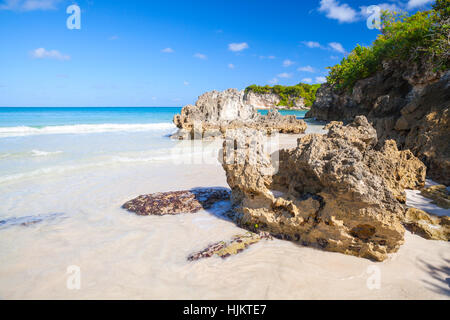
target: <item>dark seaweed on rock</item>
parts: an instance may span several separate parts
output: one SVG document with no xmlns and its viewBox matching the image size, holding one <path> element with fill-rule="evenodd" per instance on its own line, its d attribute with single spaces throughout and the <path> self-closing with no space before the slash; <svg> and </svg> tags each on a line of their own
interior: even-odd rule
<svg viewBox="0 0 450 320">
<path fill-rule="evenodd" d="M 230 200 L 230 191 L 225 188 L 200 188 L 190 190 L 157 193 L 146 195 L 142 195 L 125 203 L 122 208 L 126 209 L 139 215 L 174 215 L 182 213 L 195 213 L 203 209 L 210 209 L 216 202 Z"/>
</svg>

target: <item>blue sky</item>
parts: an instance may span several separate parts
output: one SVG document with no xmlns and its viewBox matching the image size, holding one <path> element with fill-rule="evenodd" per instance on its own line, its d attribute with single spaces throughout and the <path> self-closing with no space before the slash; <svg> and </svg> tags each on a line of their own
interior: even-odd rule
<svg viewBox="0 0 450 320">
<path fill-rule="evenodd" d="M 431 0 L 369 0 L 313 0 L 309 1 L 223 0 L 157 1 L 145 0 L 84 0 L 76 1 L 54 0 L 0 0 L 0 106 L 181 106 L 194 102 L 199 95 L 206 91 L 233 88 L 242 89 L 251 84 L 272 84 L 292 85 L 300 82 L 321 83 L 327 74 L 326 67 L 334 65 L 357 44 L 368 45 L 376 38 L 378 31 L 367 27 L 366 6 L 375 5 L 390 9 L 400 9 L 412 12 L 430 7 Z M 81 9 L 81 30 L 69 30 L 66 25 L 67 18 L 66 7 L 76 3 Z"/>
</svg>

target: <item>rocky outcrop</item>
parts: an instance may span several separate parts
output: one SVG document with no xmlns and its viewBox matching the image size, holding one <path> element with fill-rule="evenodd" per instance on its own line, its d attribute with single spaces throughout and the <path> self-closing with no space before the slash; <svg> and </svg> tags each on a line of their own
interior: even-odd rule
<svg viewBox="0 0 450 320">
<path fill-rule="evenodd" d="M 430 214 L 418 209 L 414 208 L 408 208 L 405 214 L 404 224 L 408 230 L 426 239 L 433 240 L 437 240 L 450 241 L 450 218 L 446 216 L 439 216 Z"/>
<path fill-rule="evenodd" d="M 380 143 L 393 138 L 401 150 L 409 149 L 422 161 L 426 164 L 429 176 L 434 180 L 446 185 L 450 185 L 450 119 L 450 70 L 444 73 L 432 71 L 432 68 L 424 67 L 420 68 L 413 64 L 406 65 L 402 63 L 391 62 L 383 64 L 383 69 L 370 78 L 358 81 L 351 92 L 337 90 L 329 84 L 323 84 L 316 94 L 316 100 L 306 117 L 329 121 L 333 120 L 350 121 L 357 115 L 365 115 L 377 130 Z"/>
<path fill-rule="evenodd" d="M 250 246 L 259 242 L 262 240 L 273 240 L 269 233 L 263 232 L 258 234 L 250 232 L 245 233 L 247 234 L 236 235 L 229 241 L 221 241 L 210 245 L 206 248 L 201 251 L 192 254 L 187 257 L 188 261 L 194 261 L 202 259 L 211 257 L 215 255 L 224 259 L 233 255 L 235 255 L 245 250 Z"/>
<path fill-rule="evenodd" d="M 404 186 L 419 186 L 423 184 L 424 167 L 409 153 L 399 152 L 392 142 L 387 143 L 382 151 L 377 150 L 377 133 L 364 117 L 356 117 L 354 122 L 346 126 L 338 123 L 331 125 L 326 135 L 313 134 L 306 135 L 298 139 L 298 147 L 280 151 L 278 164 L 273 164 L 270 156 L 264 153 L 262 134 L 256 134 L 252 131 L 243 130 L 230 137 L 235 143 L 225 142 L 223 152 L 223 164 L 232 193 L 233 205 L 237 213 L 236 219 L 239 224 L 250 230 L 260 230 L 269 232 L 276 237 L 324 249 L 381 261 L 387 258 L 388 254 L 397 251 L 403 242 L 404 228 L 402 224 L 404 217 L 404 209 L 398 200 Z"/>
<path fill-rule="evenodd" d="M 449 190 L 446 186 L 442 185 L 434 185 L 429 187 L 421 189 L 421 193 L 423 196 L 433 200 L 433 202 L 432 203 L 437 205 L 438 206 L 446 209 L 450 209 L 450 194 Z"/>
<path fill-rule="evenodd" d="M 211 208 L 216 202 L 228 200 L 230 199 L 230 193 L 228 189 L 222 188 L 199 188 L 191 190 L 158 193 L 147 195 L 142 195 L 125 203 L 122 207 L 123 208 L 138 215 L 148 216 L 146 215 L 174 215 L 182 213 L 195 213 L 202 210 Z"/>
<path fill-rule="evenodd" d="M 412 154 L 409 150 L 399 151 L 396 142 L 393 140 L 385 140 L 383 145 L 380 150 L 376 150 L 372 149 L 367 151 L 364 155 L 364 161 L 367 165 L 372 173 L 378 175 L 382 175 L 386 185 L 397 199 L 398 200 L 403 203 L 406 201 L 406 196 L 405 189 L 419 189 L 425 186 L 426 174 L 426 168 L 424 164 Z"/>
<path fill-rule="evenodd" d="M 230 129 L 247 128 L 264 128 L 269 134 L 275 131 L 283 133 L 303 133 L 306 129 L 306 124 L 303 120 L 298 119 L 294 116 L 282 116 L 277 111 L 273 110 L 264 116 L 258 113 L 255 107 L 249 104 L 244 101 L 244 92 L 233 89 L 229 89 L 222 92 L 213 91 L 206 93 L 199 97 L 195 105 L 189 105 L 184 107 L 179 115 L 174 116 L 174 123 L 180 130 L 171 138 L 182 139 L 201 139 L 221 137 Z"/>
<path fill-rule="evenodd" d="M 250 105 L 256 108 L 271 108 L 276 109 L 286 107 L 280 105 L 281 100 L 282 100 L 280 96 L 274 93 L 258 93 L 250 90 L 244 93 L 244 99 L 245 103 Z M 305 106 L 304 98 L 298 97 L 292 97 L 289 101 L 294 109 L 300 109 L 305 110 L 309 109 Z"/>
</svg>

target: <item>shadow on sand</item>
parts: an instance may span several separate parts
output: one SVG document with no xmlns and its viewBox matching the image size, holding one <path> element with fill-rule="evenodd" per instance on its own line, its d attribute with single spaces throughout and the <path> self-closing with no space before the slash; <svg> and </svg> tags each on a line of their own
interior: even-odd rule
<svg viewBox="0 0 450 320">
<path fill-rule="evenodd" d="M 441 265 L 436 266 L 429 263 L 421 259 L 418 259 L 419 264 L 420 268 L 430 274 L 435 281 L 423 280 L 426 285 L 426 287 L 437 293 L 442 294 L 446 294 L 444 295 L 450 296 L 450 260 L 443 258 Z"/>
</svg>

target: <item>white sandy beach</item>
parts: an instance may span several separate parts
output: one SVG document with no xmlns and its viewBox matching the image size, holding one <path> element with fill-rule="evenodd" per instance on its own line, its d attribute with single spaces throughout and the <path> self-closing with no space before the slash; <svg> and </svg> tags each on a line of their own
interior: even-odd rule
<svg viewBox="0 0 450 320">
<path fill-rule="evenodd" d="M 186 258 L 191 253 L 202 249 L 212 242 L 223 240 L 245 231 L 219 216 L 228 203 L 219 203 L 211 210 L 175 216 L 156 216 L 138 217 L 120 208 L 123 203 L 139 195 L 163 191 L 190 189 L 196 187 L 227 186 L 224 172 L 218 162 L 209 164 L 174 164 L 168 160 L 152 162 L 133 162 L 126 165 L 112 164 L 79 171 L 67 171 L 33 184 L 31 178 L 3 184 L 0 205 L 0 211 L 16 216 L 57 212 L 63 214 L 54 219 L 27 226 L 14 226 L 0 229 L 0 299 L 266 299 L 450 299 L 450 243 L 441 241 L 430 241 L 406 232 L 404 245 L 385 262 L 375 263 L 365 259 L 303 247 L 287 241 L 277 240 L 260 242 L 242 253 L 224 260 L 216 257 L 189 263 Z M 66 285 L 68 277 L 67 268 L 73 264 L 81 269 L 81 289 L 69 290 Z M 295 145 L 295 136 L 281 138 L 282 146 Z M 428 202 L 416 194 L 410 201 L 428 206 Z M 370 285 L 375 274 L 379 274 L 379 288 Z M 186 147 L 185 142 L 180 142 L 177 148 Z M 11 197 L 22 193 L 23 198 Z M 189 153 L 184 153 L 185 161 Z"/>
</svg>

